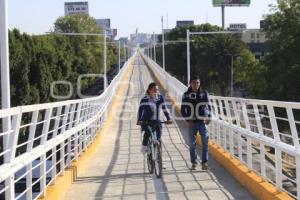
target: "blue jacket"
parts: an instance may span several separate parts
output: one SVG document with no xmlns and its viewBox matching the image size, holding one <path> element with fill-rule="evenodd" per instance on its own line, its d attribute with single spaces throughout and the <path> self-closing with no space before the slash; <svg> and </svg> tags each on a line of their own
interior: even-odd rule
<svg viewBox="0 0 300 200">
<path fill-rule="evenodd" d="M 211 116 L 211 108 L 208 91 L 199 89 L 197 92 L 193 92 L 191 88 L 189 87 L 187 91 L 184 94 L 182 98 L 181 113 L 182 116 L 188 120 L 197 121 L 201 121 L 206 118 L 210 118 Z"/>
<path fill-rule="evenodd" d="M 138 121 L 146 121 L 153 120 L 160 121 L 160 109 L 161 107 L 163 111 L 165 116 L 166 116 L 167 120 L 170 120 L 170 115 L 168 111 L 166 106 L 164 97 L 160 94 L 159 94 L 157 98 L 153 100 L 147 95 L 146 95 L 141 99 L 140 104 L 138 111 Z"/>
</svg>

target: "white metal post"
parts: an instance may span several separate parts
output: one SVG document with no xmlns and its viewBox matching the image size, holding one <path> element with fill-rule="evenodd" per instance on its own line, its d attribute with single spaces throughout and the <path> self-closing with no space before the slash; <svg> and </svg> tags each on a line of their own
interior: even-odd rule
<svg viewBox="0 0 300 200">
<path fill-rule="evenodd" d="M 153 60 L 152 54 L 152 50 L 151 43 L 149 45 L 150 58 Z"/>
<path fill-rule="evenodd" d="M 124 53 L 125 61 L 127 61 L 127 56 L 126 53 L 127 55 L 126 50 L 126 46 L 124 42 L 123 46 L 124 50 Z"/>
<path fill-rule="evenodd" d="M 120 58 L 121 60 L 120 55 L 120 47 L 121 49 L 120 45 L 121 47 L 120 41 L 119 39 L 118 46 L 118 54 L 119 64 L 119 68 L 118 72 L 120 72 L 121 64 Z"/>
<path fill-rule="evenodd" d="M 231 81 L 230 85 L 231 97 L 233 97 L 233 55 L 231 55 Z"/>
<path fill-rule="evenodd" d="M 106 33 L 104 30 L 104 43 L 103 41 L 104 45 L 104 89 L 106 89 L 107 85 L 107 50 L 106 37 Z"/>
<path fill-rule="evenodd" d="M 8 30 L 8 25 L 7 4 L 7 0 L 1 0 L 0 3 L 0 48 L 1 58 L 0 56 L 1 64 L 1 97 L 2 109 L 10 108 L 10 87 L 9 64 L 9 53 Z M 10 117 L 5 117 L 7 118 L 3 118 L 3 132 L 8 132 L 3 137 L 3 143 L 4 151 L 8 150 L 9 146 L 9 136 L 11 135 L 10 131 L 11 127 Z M 5 192 L 5 199 L 14 199 L 14 177 L 12 176 L 5 180 L 5 186 L 9 188 Z M 6 163 L 10 162 L 10 154 L 4 154 L 4 162 Z"/>
<path fill-rule="evenodd" d="M 163 18 L 162 16 L 161 20 L 162 24 L 162 55 L 163 59 L 162 57 L 163 66 L 164 71 L 165 69 L 165 48 L 164 33 Z"/>
<path fill-rule="evenodd" d="M 154 60 L 156 63 L 156 40 L 155 33 L 153 33 L 154 39 L 153 47 L 154 49 Z"/>
<path fill-rule="evenodd" d="M 1 63 L 1 97 L 2 109 L 10 108 L 10 85 L 9 64 L 9 52 L 8 31 L 8 26 L 7 5 L 7 0 L 1 0 L 0 3 L 0 47 L 1 59 L 0 57 Z M 11 126 L 9 117 L 5 118 L 3 118 L 3 132 L 5 132 L 9 131 Z M 4 151 L 5 149 L 6 151 L 8 147 L 9 133 L 3 136 Z M 5 153 L 4 155 L 5 163 L 9 159 Z"/>
<path fill-rule="evenodd" d="M 187 40 L 187 86 L 189 86 L 190 78 L 190 32 L 188 29 L 186 34 Z"/>
</svg>

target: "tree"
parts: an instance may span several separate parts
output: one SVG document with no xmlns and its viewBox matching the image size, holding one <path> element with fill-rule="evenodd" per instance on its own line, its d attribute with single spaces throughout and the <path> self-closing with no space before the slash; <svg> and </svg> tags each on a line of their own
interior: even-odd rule
<svg viewBox="0 0 300 200">
<path fill-rule="evenodd" d="M 260 96 L 264 98 L 279 100 L 299 101 L 300 97 L 300 81 L 299 77 L 300 71 L 300 59 L 299 55 L 300 47 L 300 22 L 299 18 L 300 8 L 300 0 L 278 0 L 278 6 L 272 6 L 270 14 L 266 15 L 265 20 L 265 29 L 264 29 L 269 40 L 270 54 L 266 56 L 263 62 L 266 68 L 264 72 L 264 76 L 267 84 L 264 91 L 261 92 Z"/>
<path fill-rule="evenodd" d="M 243 66 L 245 62 L 249 65 L 254 64 L 254 60 L 250 58 L 252 54 L 248 49 L 245 44 L 241 42 L 239 36 L 235 34 L 220 34 L 218 35 L 195 35 L 191 37 L 192 41 L 190 45 L 191 53 L 191 74 L 196 74 L 200 76 L 202 84 L 205 88 L 209 88 L 211 92 L 225 96 L 229 94 L 231 75 L 231 56 L 235 58 L 240 57 L 239 64 Z M 186 84 L 186 80 L 182 77 L 186 77 L 186 43 L 177 43 L 177 44 L 166 45 L 166 69 L 176 76 Z M 222 31 L 220 27 L 207 24 L 202 24 L 202 25 L 182 27 L 173 29 L 168 33 L 166 35 L 166 40 L 181 40 L 186 38 L 186 31 L 187 27 L 191 32 L 199 32 Z M 158 51 L 157 55 L 159 55 L 159 60 L 161 60 L 161 51 Z"/>
</svg>

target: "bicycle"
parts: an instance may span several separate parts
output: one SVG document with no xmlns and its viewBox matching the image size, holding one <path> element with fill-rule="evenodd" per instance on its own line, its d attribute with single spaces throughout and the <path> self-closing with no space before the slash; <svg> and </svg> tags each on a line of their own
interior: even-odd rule
<svg viewBox="0 0 300 200">
<path fill-rule="evenodd" d="M 143 122 L 143 125 L 146 125 L 146 128 L 150 134 L 150 135 L 147 146 L 147 166 L 150 174 L 153 174 L 153 170 L 154 171 L 157 178 L 160 178 L 162 175 L 162 154 L 161 149 L 162 151 L 161 145 L 161 141 L 158 140 L 156 134 L 156 128 L 161 124 L 159 123 L 163 123 L 167 124 L 168 122 L 149 121 L 147 122 Z"/>
</svg>

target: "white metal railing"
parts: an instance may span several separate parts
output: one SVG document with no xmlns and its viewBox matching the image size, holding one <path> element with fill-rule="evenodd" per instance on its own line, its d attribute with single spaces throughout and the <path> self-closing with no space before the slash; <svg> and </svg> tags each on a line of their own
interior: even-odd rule
<svg viewBox="0 0 300 200">
<path fill-rule="evenodd" d="M 7 148 L 0 149 L 0 199 L 4 199 L 8 200 L 15 199 L 36 199 L 46 194 L 46 189 L 47 185 L 55 183 L 57 176 L 64 173 L 64 169 L 70 165 L 72 161 L 77 159 L 81 152 L 85 150 L 93 141 L 105 121 L 112 99 L 115 94 L 121 79 L 128 66 L 134 57 L 134 56 L 129 59 L 104 92 L 99 96 L 90 98 L 35 105 L 23 106 L 0 110 L 0 121 L 4 118 L 10 118 L 12 123 L 11 130 L 7 132 L 3 132 L 2 123 L 0 126 L 0 142 L 3 142 L 4 137 L 8 137 L 8 143 Z"/>
<path fill-rule="evenodd" d="M 247 99 L 231 97 L 210 96 L 213 116 L 212 122 L 208 128 L 211 141 L 223 147 L 224 149 L 262 177 L 272 183 L 279 189 L 287 192 L 294 198 L 300 200 L 300 150 L 299 145 L 300 123 L 300 103 Z M 174 98 L 180 104 L 182 96 L 187 89 L 185 85 L 175 78 L 166 72 L 156 63 L 148 57 L 143 55 L 144 58 L 154 72 L 154 74 L 164 82 L 164 87 L 168 89 L 168 94 Z"/>
</svg>

